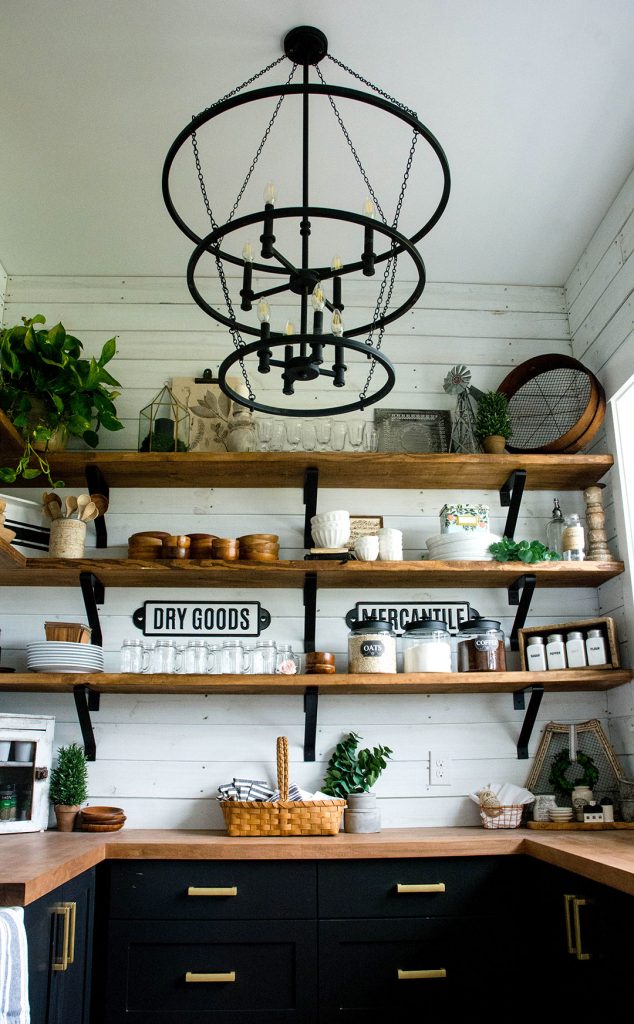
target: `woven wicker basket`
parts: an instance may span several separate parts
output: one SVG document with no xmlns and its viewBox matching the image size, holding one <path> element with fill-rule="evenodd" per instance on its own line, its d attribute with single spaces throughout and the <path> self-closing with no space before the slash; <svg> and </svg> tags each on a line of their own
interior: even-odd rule
<svg viewBox="0 0 634 1024">
<path fill-rule="evenodd" d="M 277 780 L 281 799 L 277 801 L 220 801 L 229 836 L 250 837 L 304 835 L 334 835 L 339 833 L 345 800 L 340 799 L 308 801 L 288 801 L 289 774 L 288 769 L 288 737 L 277 737 Z"/>
</svg>

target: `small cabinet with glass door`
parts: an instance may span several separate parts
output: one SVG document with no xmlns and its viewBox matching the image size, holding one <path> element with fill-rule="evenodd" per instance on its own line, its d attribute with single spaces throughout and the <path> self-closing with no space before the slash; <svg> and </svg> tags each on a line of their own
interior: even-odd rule
<svg viewBox="0 0 634 1024">
<path fill-rule="evenodd" d="M 49 774 L 51 765 L 54 725 L 54 717 L 1 714 L 0 719 L 0 833 L 16 833 L 46 830 L 49 816 Z"/>
</svg>

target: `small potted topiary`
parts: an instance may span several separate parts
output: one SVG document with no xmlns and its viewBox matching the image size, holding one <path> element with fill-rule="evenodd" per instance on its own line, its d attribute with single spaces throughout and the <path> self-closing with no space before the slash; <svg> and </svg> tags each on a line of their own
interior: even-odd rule
<svg viewBox="0 0 634 1024">
<path fill-rule="evenodd" d="M 380 745 L 371 749 L 357 750 L 361 737 L 352 732 L 343 740 L 337 744 L 328 763 L 322 791 L 327 795 L 348 801 L 344 814 L 344 831 L 349 833 L 378 832 L 381 827 L 379 811 L 376 804 L 376 794 L 370 791 L 387 765 L 387 761 L 393 752 L 391 748 Z"/>
<path fill-rule="evenodd" d="M 508 408 L 508 400 L 505 395 L 497 391 L 490 391 L 482 394 L 478 402 L 474 432 L 480 441 L 485 452 L 494 454 L 504 452 L 505 443 L 512 435 L 512 428 Z"/>
<path fill-rule="evenodd" d="M 57 754 L 57 762 L 51 773 L 49 798 L 53 805 L 56 816 L 58 830 L 65 832 L 73 831 L 75 820 L 82 804 L 87 799 L 87 762 L 84 749 L 72 742 L 70 745 L 60 747 Z"/>
</svg>

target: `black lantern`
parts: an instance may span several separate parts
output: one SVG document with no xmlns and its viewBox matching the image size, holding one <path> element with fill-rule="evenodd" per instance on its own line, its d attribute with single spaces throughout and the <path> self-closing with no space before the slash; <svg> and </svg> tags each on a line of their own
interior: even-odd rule
<svg viewBox="0 0 634 1024">
<path fill-rule="evenodd" d="M 425 286 L 425 267 L 416 245 L 438 221 L 449 199 L 450 181 L 447 159 L 439 143 L 413 112 L 330 55 L 326 36 L 316 28 L 304 26 L 291 30 L 284 39 L 284 55 L 200 113 L 178 134 L 166 157 L 163 173 L 163 196 L 170 215 L 195 246 L 187 268 L 188 288 L 199 307 L 230 330 L 234 348 L 219 367 L 219 386 L 233 401 L 272 416 L 327 416 L 360 410 L 386 397 L 395 383 L 394 367 L 381 348 L 386 326 L 404 315 L 417 302 Z M 201 130 L 239 107 L 276 98 L 275 106 L 226 222 L 219 223 L 214 212 L 203 169 Z M 393 218 L 388 221 L 339 110 L 350 102 L 388 114 L 412 133 Z M 330 109 L 356 165 L 367 197 L 360 212 L 312 204 L 309 191 L 311 106 L 318 101 Z M 236 215 L 264 148 L 286 100 L 300 103 L 297 132 L 301 149 L 301 202 L 291 206 L 278 206 L 276 186 L 267 181 L 261 206 L 253 212 Z M 418 140 L 423 139 L 440 165 L 442 183 L 440 199 L 428 219 L 410 237 L 399 230 L 399 220 Z M 171 179 L 175 159 L 184 146 L 192 146 L 196 174 L 211 230 L 206 234 L 197 234 L 178 211 L 172 198 Z M 270 391 L 268 373 L 280 369 L 280 394 L 294 396 L 296 385 L 315 403 L 309 384 L 327 378 L 336 390 L 324 406 L 284 407 L 257 400 L 253 385 L 257 376 Z M 345 230 L 358 240 L 355 255 L 350 260 L 335 256 L 327 264 L 311 259 L 311 235 L 317 226 L 327 229 L 337 249 L 337 230 Z M 347 278 L 373 278 L 381 270 L 372 311 L 351 310 L 343 316 Z M 299 331 L 290 319 L 283 330 L 272 330 L 273 298 L 279 296 L 284 305 L 296 302 Z M 224 301 L 213 301 L 202 293 L 208 285 L 198 268 L 208 256 L 214 261 Z M 293 65 L 286 83 L 247 90 L 250 85 L 286 59 Z M 367 90 L 326 83 L 319 64 L 326 58 Z M 394 298 L 398 258 L 410 262 L 408 294 Z M 230 386 L 226 377 L 238 363 L 248 392 L 241 395 Z M 351 359 L 368 367 L 354 387 L 349 381 Z M 259 259 L 248 236 L 249 229 L 260 237 Z M 238 320 L 237 305 L 242 313 L 251 313 L 251 322 Z M 302 82 L 292 82 L 300 67 Z M 349 323 L 355 313 L 361 323 Z M 311 67 L 317 80 L 308 80 Z M 255 339 L 247 344 L 244 334 Z"/>
</svg>

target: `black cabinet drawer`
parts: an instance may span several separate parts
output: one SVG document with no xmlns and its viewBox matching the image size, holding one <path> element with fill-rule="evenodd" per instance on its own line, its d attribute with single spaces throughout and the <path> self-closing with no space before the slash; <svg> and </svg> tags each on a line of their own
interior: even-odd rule
<svg viewBox="0 0 634 1024">
<path fill-rule="evenodd" d="M 485 991 L 489 994 L 493 1019 L 497 1007 L 510 1017 L 520 984 L 517 949 L 513 951 L 514 969 L 500 945 L 508 945 L 509 936 L 502 937 L 493 922 L 488 919 L 452 917 L 416 920 L 386 920 L 320 921 L 320 991 L 323 1022 L 349 1020 L 391 1022 L 422 1019 L 421 1012 L 456 1010 L 481 1007 L 486 1014 Z"/>
<path fill-rule="evenodd" d="M 318 888 L 319 916 L 323 918 L 350 917 L 420 917 L 478 913 L 492 914 L 503 909 L 510 911 L 520 897 L 515 857 L 400 859 L 363 861 L 331 861 L 318 864 Z"/>
<path fill-rule="evenodd" d="M 284 1022 L 312 1024 L 316 1021 L 317 977 L 313 960 L 316 941 L 316 923 L 307 921 L 247 922 L 121 921 L 109 922 L 106 1024 L 133 1022 L 140 1024 L 224 1024 L 244 1020 L 257 1024 Z"/>
<path fill-rule="evenodd" d="M 213 920 L 243 920 L 255 918 L 312 918 L 316 912 L 316 865 L 309 862 L 251 861 L 139 861 L 113 862 L 110 867 L 109 913 L 111 918 Z"/>
</svg>

